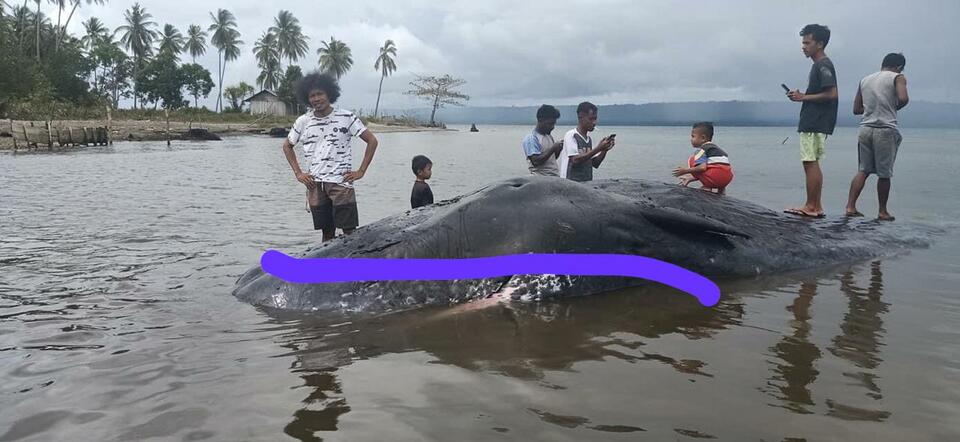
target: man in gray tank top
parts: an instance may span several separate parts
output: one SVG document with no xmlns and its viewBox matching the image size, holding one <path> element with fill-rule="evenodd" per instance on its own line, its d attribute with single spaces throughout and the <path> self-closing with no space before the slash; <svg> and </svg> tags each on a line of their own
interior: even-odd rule
<svg viewBox="0 0 960 442">
<path fill-rule="evenodd" d="M 898 53 L 890 53 L 883 60 L 881 70 L 862 79 L 854 103 L 854 115 L 863 115 L 858 138 L 859 171 L 854 177 L 851 183 L 846 211 L 846 216 L 864 216 L 856 208 L 857 201 L 870 174 L 876 174 L 878 178 L 877 189 L 879 204 L 878 220 L 892 221 L 896 218 L 888 212 L 887 207 L 894 164 L 899 146 L 902 140 L 897 123 L 897 111 L 907 105 L 909 100 L 906 84 L 906 79 L 902 72 L 905 66 L 905 57 Z"/>
</svg>

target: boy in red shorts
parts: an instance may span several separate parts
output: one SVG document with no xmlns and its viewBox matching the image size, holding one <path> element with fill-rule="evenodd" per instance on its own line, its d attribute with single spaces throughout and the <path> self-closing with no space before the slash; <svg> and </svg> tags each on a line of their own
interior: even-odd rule
<svg viewBox="0 0 960 442">
<path fill-rule="evenodd" d="M 693 181 L 699 181 L 702 185 L 701 189 L 722 194 L 725 193 L 725 189 L 733 179 L 734 175 L 726 153 L 712 142 L 714 128 L 712 122 L 699 122 L 694 124 L 691 133 L 691 145 L 699 150 L 688 159 L 688 168 L 678 167 L 673 172 L 674 176 L 680 177 L 680 184 L 686 186 Z"/>
</svg>

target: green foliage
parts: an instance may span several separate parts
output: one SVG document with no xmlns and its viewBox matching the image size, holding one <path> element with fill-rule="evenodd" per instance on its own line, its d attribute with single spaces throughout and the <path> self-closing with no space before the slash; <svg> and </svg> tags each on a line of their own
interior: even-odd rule
<svg viewBox="0 0 960 442">
<path fill-rule="evenodd" d="M 93 69 L 93 63 L 81 52 L 78 41 L 71 37 L 57 53 L 50 53 L 38 61 L 36 57 L 35 21 L 38 16 L 23 6 L 14 7 L 13 15 L 3 15 L 0 19 L 0 51 L 0 114 L 21 113 L 30 106 L 37 106 L 36 114 L 50 114 L 60 105 L 88 105 L 94 101 L 85 79 Z M 53 48 L 55 33 L 41 14 L 41 49 Z"/>
<path fill-rule="evenodd" d="M 322 46 L 316 51 L 320 55 L 319 60 L 319 66 L 321 71 L 328 72 L 336 76 L 338 80 L 351 68 L 353 63 L 351 49 L 343 41 L 337 40 L 331 36 L 330 41 L 321 42 Z"/>
<path fill-rule="evenodd" d="M 248 84 L 242 81 L 237 85 L 229 87 L 224 89 L 224 94 L 231 104 L 230 111 L 239 112 L 242 110 L 242 100 L 254 93 L 254 88 Z"/>
<path fill-rule="evenodd" d="M 295 65 L 287 66 L 285 74 L 278 87 L 277 92 L 278 98 L 287 105 L 288 110 L 293 111 L 294 114 L 300 114 L 300 108 L 296 94 L 296 84 L 303 76 L 301 68 Z"/>
<path fill-rule="evenodd" d="M 181 68 L 185 88 L 189 95 L 193 96 L 195 102 L 194 107 L 197 107 L 197 101 L 199 96 L 206 98 L 211 91 L 214 85 L 209 71 L 200 65 L 196 64 L 183 64 Z"/>
<path fill-rule="evenodd" d="M 183 98 L 184 75 L 182 71 L 178 65 L 175 56 L 169 52 L 164 51 L 151 61 L 145 67 L 136 77 L 139 88 L 144 93 L 147 103 L 158 103 L 162 102 L 165 109 L 174 110 L 188 105 Z"/>
</svg>

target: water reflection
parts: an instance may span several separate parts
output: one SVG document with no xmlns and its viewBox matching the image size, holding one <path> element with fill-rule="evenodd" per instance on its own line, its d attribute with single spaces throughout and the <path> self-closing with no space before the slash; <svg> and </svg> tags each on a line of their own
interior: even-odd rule
<svg viewBox="0 0 960 442">
<path fill-rule="evenodd" d="M 883 275 L 880 261 L 873 261 L 869 267 L 869 282 L 866 288 L 859 287 L 854 269 L 847 269 L 839 275 L 839 290 L 847 299 L 847 308 L 839 325 L 840 333 L 833 338 L 827 349 L 832 355 L 852 365 L 851 369 L 841 371 L 840 376 L 846 380 L 845 385 L 853 385 L 865 391 L 864 395 L 874 404 L 883 398 L 876 373 L 881 362 L 880 349 L 884 332 L 882 315 L 888 312 L 889 304 L 881 300 L 883 288 Z M 811 392 L 811 387 L 821 373 L 816 367 L 819 360 L 824 356 L 811 337 L 813 320 L 811 309 L 819 288 L 817 279 L 801 282 L 796 296 L 787 308 L 792 314 L 788 333 L 769 349 L 771 353 L 772 375 L 768 381 L 766 392 L 780 401 L 779 406 L 800 414 L 812 414 L 817 404 Z M 853 397 L 844 390 L 831 388 L 825 396 L 826 414 L 832 417 L 847 420 L 882 421 L 890 416 L 889 412 L 865 406 L 857 406 L 846 404 Z M 836 376 L 831 373 L 829 377 L 831 382 Z"/>
<path fill-rule="evenodd" d="M 776 358 L 770 362 L 774 365 L 773 374 L 767 385 L 776 388 L 777 392 L 771 392 L 773 396 L 781 401 L 783 407 L 798 413 L 809 414 L 813 412 L 809 408 L 815 405 L 809 387 L 816 379 L 819 372 L 813 365 L 822 355 L 817 346 L 810 341 L 811 327 L 810 321 L 811 317 L 810 309 L 818 288 L 816 280 L 801 282 L 797 295 L 787 310 L 792 312 L 793 319 L 790 323 L 791 332 L 783 336 L 780 341 L 769 349 Z"/>
<path fill-rule="evenodd" d="M 674 373 L 693 382 L 718 376 L 723 383 L 754 382 L 710 367 L 723 365 L 729 356 L 710 342 L 720 342 L 721 332 L 744 324 L 746 302 L 760 301 L 749 293 L 778 294 L 795 281 L 797 276 L 741 283 L 724 288 L 725 298 L 714 308 L 703 308 L 694 301 L 659 288 L 650 287 L 553 303 L 513 303 L 428 309 L 369 318 L 323 318 L 298 316 L 296 331 L 283 340 L 297 361 L 291 369 L 303 379 L 304 403 L 284 430 L 289 435 L 302 440 L 313 440 L 324 431 L 337 431 L 340 418 L 352 409 L 338 379 L 338 369 L 357 361 L 413 351 L 427 355 L 429 363 L 448 365 L 470 371 L 509 377 L 552 390 L 564 390 L 570 385 L 555 385 L 551 373 L 566 372 L 576 373 L 580 362 L 614 360 L 636 364 L 654 364 L 669 367 Z M 883 421 L 891 414 L 852 402 L 849 390 L 831 388 L 817 400 L 816 381 L 831 383 L 840 378 L 850 380 L 873 402 L 882 398 L 877 376 L 884 332 L 882 318 L 890 306 L 881 300 L 883 285 L 880 261 L 869 265 L 869 283 L 864 289 L 857 285 L 857 268 L 841 271 L 836 278 L 801 277 L 786 308 L 790 314 L 788 324 L 762 359 L 771 367 L 763 392 L 777 400 L 771 405 L 799 414 L 824 413 L 838 419 Z M 814 331 L 835 329 L 828 322 L 814 320 L 815 305 L 830 310 L 841 292 L 847 298 L 846 313 L 840 318 L 839 333 L 828 343 L 817 343 Z M 587 416 L 565 415 L 564 423 L 582 422 L 575 427 L 598 429 Z M 545 423 L 557 425 L 556 412 L 536 409 L 534 415 Z M 837 364 L 822 360 L 832 356 L 851 365 L 851 369 L 822 371 Z M 692 347 L 701 358 L 689 357 Z"/>
<path fill-rule="evenodd" d="M 738 299 L 726 299 L 713 308 L 704 308 L 695 301 L 660 288 L 642 288 L 633 290 L 554 303 L 498 304 L 480 309 L 432 309 L 365 319 L 349 324 L 336 324 L 311 318 L 301 320 L 301 334 L 286 344 L 296 350 L 297 362 L 294 370 L 304 378 L 309 393 L 285 430 L 287 434 L 305 440 L 314 440 L 314 432 L 336 430 L 338 417 L 351 410 L 335 376 L 336 368 L 360 359 L 372 358 L 388 353 L 425 352 L 435 359 L 431 362 L 534 382 L 549 389 L 564 389 L 564 386 L 547 384 L 546 372 L 573 371 L 575 363 L 613 358 L 626 362 L 662 364 L 687 377 L 710 377 L 704 361 L 665 354 L 663 350 L 646 350 L 647 342 L 673 333 L 689 340 L 712 339 L 718 332 L 739 323 L 743 316 L 743 305 Z M 583 424 L 584 428 L 602 431 L 644 431 L 634 427 Z M 535 410 L 543 422 L 557 424 L 548 411 Z M 588 418 L 573 416 L 589 424 Z"/>
<path fill-rule="evenodd" d="M 841 333 L 833 338 L 829 351 L 834 355 L 851 363 L 855 366 L 854 370 L 843 372 L 843 376 L 866 390 L 865 396 L 875 403 L 883 398 L 877 379 L 876 371 L 881 361 L 879 353 L 885 331 L 883 327 L 882 315 L 888 312 L 889 304 L 881 300 L 883 285 L 883 275 L 880 261 L 875 261 L 870 264 L 870 278 L 866 289 L 858 286 L 853 272 L 847 271 L 840 278 L 840 289 L 848 299 L 848 309 L 840 326 Z M 835 399 L 828 399 L 829 415 L 843 419 L 882 421 L 890 416 L 890 412 L 846 405 Z"/>
</svg>

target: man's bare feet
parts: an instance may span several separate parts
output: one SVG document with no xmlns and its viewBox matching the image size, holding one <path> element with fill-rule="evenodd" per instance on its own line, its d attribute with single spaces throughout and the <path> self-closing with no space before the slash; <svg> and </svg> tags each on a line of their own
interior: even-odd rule
<svg viewBox="0 0 960 442">
<path fill-rule="evenodd" d="M 889 213 L 887 212 L 883 212 L 878 215 L 877 220 L 882 221 L 894 221 L 895 217 Z"/>
<path fill-rule="evenodd" d="M 845 211 L 845 216 L 848 217 L 861 217 L 865 216 L 864 214 L 860 212 L 855 208 L 851 208 L 847 207 Z"/>
</svg>

